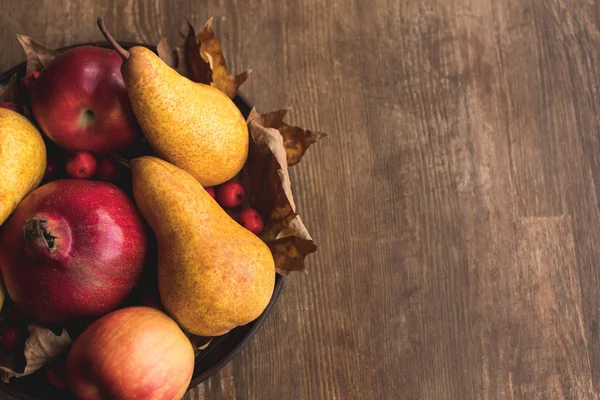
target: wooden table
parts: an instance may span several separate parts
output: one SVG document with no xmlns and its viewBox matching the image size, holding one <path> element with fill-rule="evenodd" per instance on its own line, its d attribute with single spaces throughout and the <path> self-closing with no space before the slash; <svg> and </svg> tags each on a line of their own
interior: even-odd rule
<svg viewBox="0 0 600 400">
<path fill-rule="evenodd" d="M 217 32 L 234 72 L 251 66 L 255 72 L 242 90 L 264 111 L 293 105 L 290 122 L 330 133 L 292 173 L 299 210 L 321 249 L 308 259 L 310 274 L 291 276 L 273 313 L 247 348 L 218 374 L 190 392 L 185 399 L 593 399 L 600 395 L 600 116 L 600 4 L 582 0 L 380 0 L 148 1 L 0 0 L 0 71 L 25 58 L 13 34 L 22 32 L 53 47 L 101 39 L 94 18 L 102 15 L 118 39 L 154 43 L 165 35 L 173 39 L 185 16 L 197 27 L 214 14 Z"/>
</svg>

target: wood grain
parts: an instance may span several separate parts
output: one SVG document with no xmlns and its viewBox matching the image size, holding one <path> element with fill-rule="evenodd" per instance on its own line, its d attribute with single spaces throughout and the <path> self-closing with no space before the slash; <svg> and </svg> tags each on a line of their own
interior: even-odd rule
<svg viewBox="0 0 600 400">
<path fill-rule="evenodd" d="M 117 39 L 156 43 L 163 34 L 173 39 L 185 16 L 197 27 L 214 14 L 216 30 L 234 72 L 250 67 L 256 71 L 242 89 L 262 111 L 293 105 L 289 122 L 330 133 L 292 172 L 298 208 L 321 249 L 309 259 L 310 274 L 290 277 L 272 315 L 250 345 L 222 371 L 187 394 L 186 399 L 587 399 L 600 398 L 600 245 L 600 156 L 600 3 L 586 0 L 400 0 L 298 0 L 146 1 L 0 0 L 0 71 L 24 59 L 13 34 L 23 33 L 54 47 L 100 38 L 93 21 L 102 15 Z"/>
</svg>

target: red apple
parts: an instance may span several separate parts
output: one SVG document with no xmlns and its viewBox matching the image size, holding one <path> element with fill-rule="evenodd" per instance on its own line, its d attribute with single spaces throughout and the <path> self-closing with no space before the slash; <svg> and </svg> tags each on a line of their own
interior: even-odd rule
<svg viewBox="0 0 600 400">
<path fill-rule="evenodd" d="M 2 227 L 0 234 L 0 266 L 9 295 L 16 305 L 37 320 L 44 323 L 59 322 L 70 318 L 101 315 L 114 309 L 122 303 L 140 277 L 147 250 L 147 234 L 142 220 L 133 203 L 122 190 L 109 183 L 81 180 L 56 180 L 41 187 L 28 195 Z"/>
<path fill-rule="evenodd" d="M 130 307 L 115 311 L 101 318 L 88 327 L 75 342 L 68 356 L 67 363 L 67 372 L 71 388 L 78 398 L 89 400 L 111 399 L 180 400 L 189 386 L 194 368 L 194 350 L 189 340 L 174 321 L 165 314 L 153 308 L 145 307 Z"/>
<path fill-rule="evenodd" d="M 57 56 L 40 74 L 32 90 L 32 107 L 35 118 L 46 135 L 58 145 L 70 151 L 89 151 L 97 155 L 120 151 L 133 144 L 137 137 L 139 130 L 130 105 L 126 88 L 120 70 L 122 60 L 116 51 L 92 46 L 82 46 L 70 50 Z"/>
</svg>

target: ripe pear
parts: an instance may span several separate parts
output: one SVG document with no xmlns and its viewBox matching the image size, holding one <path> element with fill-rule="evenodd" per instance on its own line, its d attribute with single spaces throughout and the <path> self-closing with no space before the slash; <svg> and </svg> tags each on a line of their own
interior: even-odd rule
<svg viewBox="0 0 600 400">
<path fill-rule="evenodd" d="M 181 75 L 166 64 L 150 50 L 144 47 L 136 46 L 126 51 L 107 32 L 100 17 L 98 23 L 103 34 L 124 59 L 121 70 L 128 92 L 132 107 L 145 137 L 155 151 L 157 155 L 190 173 L 205 187 L 218 185 L 232 178 L 242 169 L 248 154 L 249 134 L 244 117 L 230 98 L 219 90 L 211 86 L 194 82 Z"/>
<path fill-rule="evenodd" d="M 0 224 L 1 226 L 25 196 L 39 185 L 44 175 L 46 167 L 46 148 L 40 132 L 28 119 L 16 112 L 8 109 L 0 108 Z"/>
<path fill-rule="evenodd" d="M 268 305 L 274 288 L 275 268 L 272 254 L 264 242 L 233 220 L 190 174 L 171 164 L 155 157 L 144 156 L 131 161 L 134 197 L 140 211 L 154 231 L 158 244 L 158 277 L 160 296 L 166 311 L 186 330 L 199 336 L 219 336 L 238 326 L 244 325 L 256 319 Z"/>
</svg>

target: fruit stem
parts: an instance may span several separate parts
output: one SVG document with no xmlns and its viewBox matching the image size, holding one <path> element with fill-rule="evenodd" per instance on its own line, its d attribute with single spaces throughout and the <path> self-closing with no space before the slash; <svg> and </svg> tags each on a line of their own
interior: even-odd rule
<svg viewBox="0 0 600 400">
<path fill-rule="evenodd" d="M 109 156 L 111 158 L 117 162 L 118 163 L 130 169 L 131 169 L 131 165 L 130 160 L 127 159 L 119 156 L 113 153 L 110 153 Z"/>
<path fill-rule="evenodd" d="M 121 46 L 120 46 L 107 29 L 105 25 L 102 17 L 98 17 L 97 22 L 99 29 L 106 39 L 114 48 L 124 60 L 128 60 L 130 56 L 130 52 L 125 49 Z"/>
</svg>

